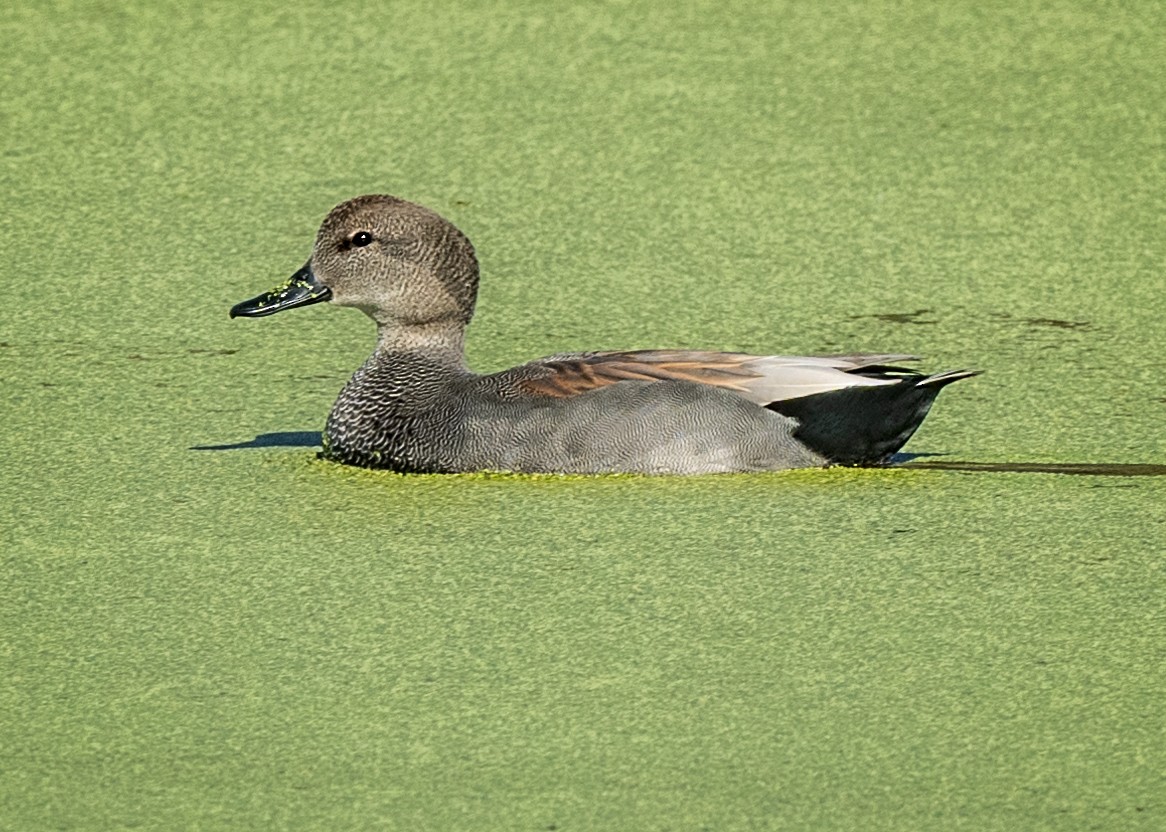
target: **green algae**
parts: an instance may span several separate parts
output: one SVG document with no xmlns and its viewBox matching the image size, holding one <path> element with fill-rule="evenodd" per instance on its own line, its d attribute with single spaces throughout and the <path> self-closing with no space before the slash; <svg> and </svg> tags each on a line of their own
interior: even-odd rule
<svg viewBox="0 0 1166 832">
<path fill-rule="evenodd" d="M 1166 480 L 1106 472 L 1165 462 L 1160 266 L 1166 258 L 1160 9 L 1154 6 L 873 3 L 853 7 L 593 4 L 557 9 L 513 0 L 469 8 L 397 3 L 389 16 L 343 1 L 328 6 L 17 4 L 5 25 L 0 233 L 14 290 L 0 311 L 0 407 L 10 440 L 0 476 L 0 828 L 407 829 L 1155 829 L 1163 826 Z M 371 347 L 372 329 L 358 313 L 314 307 L 256 321 L 228 321 L 227 308 L 302 265 L 321 216 L 339 200 L 373 190 L 396 193 L 438 209 L 469 233 L 484 264 L 479 314 L 469 336 L 471 362 L 485 371 L 561 350 L 682 346 L 780 352 L 901 351 L 926 355 L 928 370 L 974 366 L 988 373 L 946 390 L 911 444 L 914 469 L 846 469 L 692 478 L 475 475 L 416 477 L 349 469 L 319 460 L 307 444 L 253 446 L 254 437 L 318 432 L 334 396 Z M 1025 473 L 1036 464 L 1090 469 L 1092 476 Z"/>
</svg>

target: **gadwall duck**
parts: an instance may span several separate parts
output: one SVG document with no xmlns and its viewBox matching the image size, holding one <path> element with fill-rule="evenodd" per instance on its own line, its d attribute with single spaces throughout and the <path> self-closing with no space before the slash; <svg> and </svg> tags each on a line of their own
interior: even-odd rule
<svg viewBox="0 0 1166 832">
<path fill-rule="evenodd" d="M 323 220 L 310 260 L 282 286 L 232 307 L 230 316 L 257 317 L 322 301 L 361 309 L 378 324 L 376 350 L 341 391 L 323 433 L 323 457 L 343 463 L 406 472 L 512 471 L 517 472 L 688 474 L 777 470 L 817 466 L 886 464 L 920 425 L 941 387 L 977 373 L 964 369 L 928 376 L 896 366 L 913 356 L 860 354 L 801 357 L 675 350 L 557 354 L 497 373 L 480 376 L 466 367 L 463 336 L 474 309 L 480 273 L 471 241 L 447 220 L 423 207 L 389 195 L 365 195 L 339 205 Z"/>
</svg>

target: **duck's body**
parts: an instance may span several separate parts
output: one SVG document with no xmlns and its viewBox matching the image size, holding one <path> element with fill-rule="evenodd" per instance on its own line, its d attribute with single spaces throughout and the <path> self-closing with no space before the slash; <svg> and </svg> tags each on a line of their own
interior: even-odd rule
<svg viewBox="0 0 1166 832">
<path fill-rule="evenodd" d="M 330 415 L 325 432 L 325 456 L 343 463 L 409 472 L 450 472 L 480 470 L 593 473 L 620 472 L 687 474 L 765 470 L 826 464 L 825 460 L 792 438 L 794 422 L 728 391 L 684 381 L 626 380 L 565 398 L 534 392 L 529 382 L 539 379 L 543 365 L 534 363 L 486 377 L 445 367 L 417 353 L 376 353 L 344 388 Z"/>
<path fill-rule="evenodd" d="M 883 464 L 908 440 L 943 385 L 975 373 L 967 370 L 927 377 L 892 365 L 912 358 L 904 355 L 765 356 L 687 351 L 602 352 L 552 356 L 491 375 L 476 375 L 465 366 L 463 341 L 477 289 L 477 264 L 468 241 L 453 226 L 428 210 L 388 196 L 369 196 L 340 205 L 324 221 L 312 260 L 282 288 L 235 306 L 231 315 L 257 316 L 324 299 L 360 307 L 378 322 L 380 336 L 376 351 L 345 386 L 331 412 L 324 435 L 324 456 L 342 463 L 407 472 L 517 471 L 522 472 L 691 474 L 774 470 L 835 464 Z"/>
</svg>

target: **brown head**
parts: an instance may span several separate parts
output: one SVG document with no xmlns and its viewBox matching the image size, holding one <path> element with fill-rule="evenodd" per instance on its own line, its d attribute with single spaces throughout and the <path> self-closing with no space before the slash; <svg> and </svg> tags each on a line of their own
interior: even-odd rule
<svg viewBox="0 0 1166 832">
<path fill-rule="evenodd" d="M 283 286 L 231 308 L 231 316 L 261 316 L 292 307 L 327 300 L 339 305 L 359 308 L 383 326 L 413 326 L 437 323 L 466 325 L 473 315 L 478 283 L 478 265 L 472 245 L 460 231 L 441 216 L 421 206 L 387 195 L 364 195 L 336 206 L 322 222 L 310 261 Z"/>
<path fill-rule="evenodd" d="M 468 239 L 447 220 L 425 208 L 390 195 L 363 195 L 335 207 L 320 225 L 310 265 L 317 279 L 331 290 L 333 303 L 360 308 L 380 323 L 422 324 L 439 321 L 469 322 L 473 313 L 479 277 L 476 256 Z"/>
</svg>

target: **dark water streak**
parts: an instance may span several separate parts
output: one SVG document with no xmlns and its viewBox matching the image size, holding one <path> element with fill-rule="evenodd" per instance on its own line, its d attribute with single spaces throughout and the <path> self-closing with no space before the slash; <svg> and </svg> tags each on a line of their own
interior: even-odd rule
<svg viewBox="0 0 1166 832">
<path fill-rule="evenodd" d="M 914 470 L 946 471 L 988 473 L 1030 473 L 1087 476 L 1112 476 L 1125 477 L 1166 475 L 1166 464 L 1122 463 L 1062 463 L 1040 462 L 986 462 L 934 460 L 936 461 L 910 462 L 894 465 L 890 467 Z"/>
</svg>

